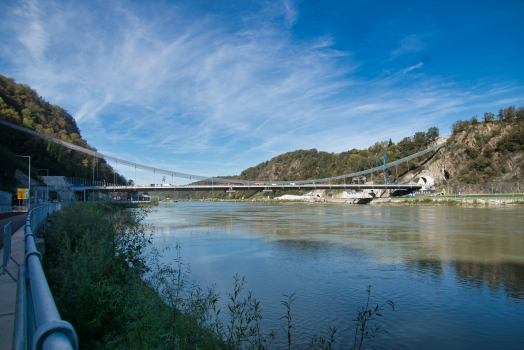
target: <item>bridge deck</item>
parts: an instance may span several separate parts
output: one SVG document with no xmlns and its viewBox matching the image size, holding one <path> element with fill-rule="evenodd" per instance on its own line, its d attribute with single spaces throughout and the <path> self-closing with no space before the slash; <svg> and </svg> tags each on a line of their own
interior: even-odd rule
<svg viewBox="0 0 524 350">
<path fill-rule="evenodd" d="M 377 184 L 376 185 L 370 184 L 300 184 L 294 185 L 284 184 L 278 185 L 197 185 L 175 186 L 141 186 L 137 187 L 127 186 L 104 187 L 96 186 L 92 186 L 74 187 L 73 190 L 78 191 L 90 190 L 103 191 L 135 192 L 148 191 L 202 191 L 253 190 L 257 191 L 268 190 L 306 190 L 310 191 L 319 189 L 342 190 L 353 190 L 374 189 L 378 190 L 389 189 L 412 190 L 419 190 L 423 186 L 419 185 Z"/>
</svg>

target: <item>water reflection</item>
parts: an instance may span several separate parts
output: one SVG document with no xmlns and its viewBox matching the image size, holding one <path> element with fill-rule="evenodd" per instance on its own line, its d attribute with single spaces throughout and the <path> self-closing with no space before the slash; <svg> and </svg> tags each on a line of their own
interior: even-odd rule
<svg viewBox="0 0 524 350">
<path fill-rule="evenodd" d="M 157 244 L 171 246 L 180 241 L 183 246 L 183 257 L 191 266 L 195 278 L 202 287 L 214 284 L 223 295 L 231 288 L 231 276 L 238 273 L 247 277 L 248 287 L 264 305 L 268 324 L 278 323 L 282 313 L 279 307 L 282 294 L 298 293 L 297 308 L 297 325 L 303 337 L 330 326 L 339 326 L 340 345 L 350 341 L 352 315 L 347 314 L 360 305 L 365 285 L 373 284 L 378 298 L 391 297 L 398 306 L 393 319 L 385 318 L 384 323 L 392 334 L 373 343 L 378 348 L 469 348 L 490 347 L 519 348 L 516 326 L 524 321 L 524 240 L 522 208 L 394 207 L 327 205 L 267 205 L 180 203 L 176 208 L 160 208 L 147 219 L 155 225 L 155 234 L 160 240 Z"/>
<path fill-rule="evenodd" d="M 503 291 L 508 297 L 516 299 L 524 299 L 524 265 L 510 262 L 486 263 L 466 261 L 456 261 L 446 262 L 438 260 L 417 260 L 406 264 L 419 273 L 435 279 L 441 278 L 445 272 L 446 268 L 452 269 L 457 278 L 458 282 L 470 288 L 475 288 L 484 291 L 486 287 L 493 292 L 498 292 Z"/>
<path fill-rule="evenodd" d="M 503 289 L 507 296 L 516 299 L 524 299 L 524 265 L 504 262 L 500 263 L 457 262 L 453 262 L 452 265 L 456 271 L 462 283 L 467 283 L 472 286 L 480 288 L 486 286 L 493 290 Z"/>
</svg>

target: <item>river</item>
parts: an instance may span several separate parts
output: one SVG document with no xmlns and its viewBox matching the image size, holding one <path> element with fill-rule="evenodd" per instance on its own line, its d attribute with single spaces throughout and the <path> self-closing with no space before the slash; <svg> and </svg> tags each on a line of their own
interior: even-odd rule
<svg viewBox="0 0 524 350">
<path fill-rule="evenodd" d="M 395 302 L 395 311 L 386 308 L 375 324 L 389 331 L 365 342 L 368 349 L 470 349 L 489 348 L 522 349 L 524 345 L 524 206 L 477 207 L 316 204 L 273 204 L 182 202 L 158 207 L 147 217 L 147 223 L 154 225 L 155 244 L 160 248 L 173 247 L 180 242 L 182 259 L 190 266 L 192 279 L 202 287 L 214 285 L 223 298 L 219 304 L 225 312 L 227 302 L 225 293 L 233 291 L 233 275 L 246 276 L 246 287 L 262 305 L 265 328 L 279 331 L 275 345 L 281 346 L 285 343 L 282 317 L 287 312 L 280 301 L 285 299 L 284 295 L 295 293 L 296 300 L 292 303 L 293 341 L 295 345 L 305 345 L 313 334 L 326 334 L 328 327 L 337 327 L 335 349 L 348 349 L 353 343 L 355 310 L 366 302 L 366 286 L 372 285 L 371 303 L 375 305 L 389 298 Z M 173 249 L 166 253 L 166 259 L 173 259 L 175 253 Z"/>
</svg>

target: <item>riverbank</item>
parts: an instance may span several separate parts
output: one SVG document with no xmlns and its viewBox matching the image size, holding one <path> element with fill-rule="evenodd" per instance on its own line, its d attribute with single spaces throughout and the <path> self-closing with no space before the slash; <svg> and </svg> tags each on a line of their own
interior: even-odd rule
<svg viewBox="0 0 524 350">
<path fill-rule="evenodd" d="M 184 200 L 179 200 L 179 202 L 221 202 L 230 203 L 283 204 L 293 204 L 297 203 L 310 204 L 334 204 L 357 205 L 436 205 L 459 206 L 480 205 L 489 206 L 512 205 L 520 205 L 524 204 L 524 195 L 504 196 L 499 195 L 489 196 L 441 196 L 421 197 L 373 198 L 326 199 L 283 200 L 274 198 L 272 199 L 246 199 L 242 200 L 236 199 L 206 199 Z"/>
<path fill-rule="evenodd" d="M 458 205 L 462 206 L 477 205 L 491 206 L 510 205 L 520 205 L 524 204 L 524 199 L 520 198 L 505 198 L 461 197 L 430 197 L 416 198 L 412 199 L 397 199 L 381 200 L 375 201 L 370 204 L 392 204 L 403 205 L 401 204 L 410 205 Z"/>
</svg>

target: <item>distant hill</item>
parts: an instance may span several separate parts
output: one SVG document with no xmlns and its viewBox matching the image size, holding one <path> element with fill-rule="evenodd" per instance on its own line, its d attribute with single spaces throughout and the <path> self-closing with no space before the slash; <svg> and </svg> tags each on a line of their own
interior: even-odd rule
<svg viewBox="0 0 524 350">
<path fill-rule="evenodd" d="M 27 158 L 19 158 L 15 155 L 31 155 L 32 179 L 46 174 L 38 169 L 49 169 L 49 176 L 60 175 L 71 177 L 92 178 L 93 170 L 93 157 L 63 147 L 57 144 L 37 138 L 4 126 L 0 125 L 0 176 L 0 189 L 12 193 L 17 184 L 14 174 L 17 168 L 27 174 L 28 165 Z M 74 119 L 67 111 L 60 107 L 52 105 L 47 102 L 28 86 L 24 84 L 16 84 L 14 79 L 0 75 L 0 119 L 80 146 L 94 150 L 81 135 Z M 113 181 L 113 170 L 102 158 L 97 160 L 99 180 Z M 126 182 L 123 177 L 119 176 L 119 183 Z"/>
<path fill-rule="evenodd" d="M 433 127 L 426 132 L 418 132 L 410 137 L 406 137 L 396 144 L 390 140 L 378 142 L 363 151 L 355 149 L 340 153 L 331 153 L 319 151 L 315 149 L 307 150 L 299 150 L 283 154 L 245 170 L 240 175 L 229 177 L 236 180 L 258 180 L 264 182 L 268 182 L 280 180 L 286 181 L 301 180 L 332 177 L 362 171 L 377 166 L 377 157 L 381 163 L 385 153 L 389 163 L 425 149 L 439 138 L 439 128 Z M 224 198 L 228 197 L 239 198 L 249 198 L 257 193 L 254 191 L 239 191 L 231 195 L 227 195 L 222 192 L 191 192 L 151 193 L 153 198 L 162 199 L 168 197 L 172 199 L 205 198 Z M 400 164 L 397 168 L 388 169 L 388 174 L 392 182 L 406 174 L 415 167 L 415 162 Z M 384 183 L 383 175 L 381 174 L 373 179 L 375 183 Z M 278 195 L 280 191 L 268 194 L 271 196 Z M 345 180 L 337 180 L 332 183 L 343 183 Z M 285 193 L 294 193 L 289 191 Z"/>
</svg>

